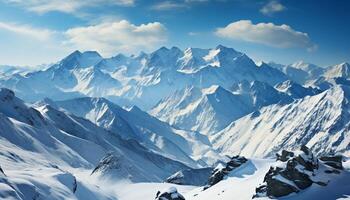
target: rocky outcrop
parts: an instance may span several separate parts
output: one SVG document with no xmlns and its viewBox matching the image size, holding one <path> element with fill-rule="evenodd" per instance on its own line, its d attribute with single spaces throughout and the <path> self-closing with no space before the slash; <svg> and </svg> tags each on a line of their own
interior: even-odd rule
<svg viewBox="0 0 350 200">
<path fill-rule="evenodd" d="M 206 189 L 216 184 L 222 180 L 223 180 L 226 175 L 227 175 L 233 170 L 239 167 L 248 161 L 245 157 L 237 156 L 233 156 L 235 157 L 230 158 L 229 162 L 227 162 L 225 166 L 221 164 L 218 165 L 212 172 L 211 176 L 209 177 L 208 184 L 204 189 Z"/>
<path fill-rule="evenodd" d="M 300 150 L 301 151 L 291 152 L 283 150 L 281 154 L 277 154 L 277 161 L 275 165 L 271 166 L 264 178 L 264 183 L 256 188 L 256 193 L 252 198 L 259 197 L 265 197 L 276 198 L 288 195 L 292 193 L 297 192 L 296 193 L 309 187 L 314 183 L 322 186 L 326 186 L 328 182 L 314 181 L 319 179 L 317 176 L 323 172 L 319 170 L 320 162 L 306 146 L 302 146 Z M 319 159 L 326 165 L 332 167 L 332 169 L 326 168 L 325 173 L 332 173 L 336 169 L 342 169 L 342 165 L 341 162 L 342 158 L 337 156 L 333 157 L 328 156 L 324 156 Z"/>
<path fill-rule="evenodd" d="M 162 191 L 158 191 L 156 195 L 156 200 L 185 200 L 185 198 L 179 193 L 175 187 L 171 187 L 166 190 L 161 192 Z"/>
<path fill-rule="evenodd" d="M 324 156 L 320 157 L 320 159 L 324 164 L 332 167 L 336 169 L 341 170 L 343 169 L 342 163 L 343 157 L 341 155 L 338 155 L 334 156 Z"/>
<path fill-rule="evenodd" d="M 208 177 L 210 176 L 213 169 L 213 168 L 208 167 L 210 168 L 190 169 L 181 170 L 179 171 L 167 178 L 165 182 L 170 183 L 181 185 L 190 185 L 201 186 L 206 185 L 208 181 Z"/>
</svg>

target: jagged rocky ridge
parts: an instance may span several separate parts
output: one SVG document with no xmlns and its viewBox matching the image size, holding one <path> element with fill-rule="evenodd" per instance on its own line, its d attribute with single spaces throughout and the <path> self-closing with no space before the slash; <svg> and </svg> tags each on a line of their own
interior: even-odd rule
<svg viewBox="0 0 350 200">
<path fill-rule="evenodd" d="M 214 169 L 210 167 L 206 168 L 192 169 L 187 169 L 179 171 L 169 177 L 165 180 L 165 182 L 170 183 L 181 185 L 188 185 L 203 186 L 207 184 L 208 182 L 208 178 L 211 174 Z"/>
<path fill-rule="evenodd" d="M 248 161 L 245 157 L 238 156 L 234 156 L 230 158 L 230 160 L 224 165 L 220 163 L 220 164 L 214 169 L 209 177 L 208 181 L 208 185 L 207 185 L 203 188 L 206 189 L 216 184 L 222 180 L 223 180 L 225 176 L 226 176 L 232 171 L 239 167 Z"/>
<path fill-rule="evenodd" d="M 277 154 L 277 164 L 269 169 L 264 178 L 264 183 L 256 188 L 256 193 L 253 198 L 264 197 L 277 198 L 288 195 L 292 193 L 297 193 L 309 187 L 313 184 L 317 184 L 322 186 L 326 186 L 330 180 L 321 180 L 325 178 L 321 175 L 324 173 L 334 173 L 339 174 L 342 169 L 342 157 L 337 156 L 333 157 L 328 156 L 326 157 L 316 158 L 312 152 L 306 146 L 302 146 L 300 151 L 292 152 L 283 150 L 281 154 Z M 320 161 L 326 161 L 324 163 Z"/>
</svg>

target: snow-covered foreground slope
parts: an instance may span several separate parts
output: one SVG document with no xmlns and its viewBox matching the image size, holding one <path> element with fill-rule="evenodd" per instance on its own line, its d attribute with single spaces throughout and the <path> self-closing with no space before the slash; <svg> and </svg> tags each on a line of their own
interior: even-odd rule
<svg viewBox="0 0 350 200">
<path fill-rule="evenodd" d="M 76 170 L 83 172 L 93 179 L 94 177 L 105 178 L 111 177 L 118 181 L 123 180 L 135 182 L 146 181 L 156 181 L 160 182 L 178 170 L 189 169 L 186 165 L 162 156 L 147 149 L 134 140 L 123 140 L 116 134 L 105 130 L 85 119 L 61 112 L 48 105 L 40 106 L 38 110 L 28 107 L 9 90 L 0 89 L 0 165 L 3 172 L 0 179 L 0 197 L 8 199 L 36 199 L 48 199 L 88 199 L 109 199 L 108 194 L 101 193 L 98 187 L 89 184 L 73 174 Z M 111 153 L 121 159 L 113 166 L 106 165 L 106 170 L 101 174 L 90 175 L 94 168 L 107 153 Z"/>
<path fill-rule="evenodd" d="M 262 157 L 271 156 L 282 148 L 295 149 L 304 144 L 310 147 L 317 155 L 325 153 L 337 152 L 349 156 L 349 146 L 350 140 L 349 125 L 350 115 L 349 111 L 350 89 L 348 85 L 337 85 L 324 92 L 314 96 L 308 96 L 304 98 L 287 105 L 273 105 L 265 107 L 233 122 L 225 129 L 217 133 L 211 138 L 214 146 L 222 152 L 230 154 L 239 154 L 251 157 L 251 156 Z"/>
<path fill-rule="evenodd" d="M 114 190 L 116 194 L 121 200 L 140 199 L 154 199 L 156 195 L 157 191 L 161 191 L 171 187 L 176 187 L 179 193 L 183 195 L 186 200 L 229 200 L 233 199 L 242 200 L 247 200 L 251 199 L 255 193 L 255 189 L 263 182 L 265 174 L 267 173 L 271 165 L 274 165 L 275 161 L 266 159 L 252 159 L 252 160 L 231 172 L 226 178 L 213 186 L 203 191 L 203 187 L 177 185 L 166 183 L 151 183 L 123 184 L 115 185 L 121 190 Z M 314 184 L 305 190 L 290 195 L 279 199 L 286 199 L 290 200 L 303 199 L 318 199 L 322 200 L 337 199 L 349 199 L 350 195 L 350 191 L 347 189 L 350 187 L 350 183 L 348 180 L 350 177 L 350 171 L 342 171 L 341 174 L 337 174 L 325 175 L 325 179 L 330 180 L 327 186 L 321 186 Z M 265 197 L 256 199 L 270 199 Z"/>
</svg>

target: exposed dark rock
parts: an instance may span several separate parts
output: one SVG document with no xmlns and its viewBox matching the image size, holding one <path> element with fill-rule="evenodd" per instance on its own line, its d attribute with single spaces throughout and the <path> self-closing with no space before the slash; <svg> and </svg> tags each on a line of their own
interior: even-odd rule
<svg viewBox="0 0 350 200">
<path fill-rule="evenodd" d="M 189 169 L 181 170 L 177 172 L 171 176 L 167 178 L 165 182 L 172 183 L 180 185 L 189 185 L 202 186 L 207 184 L 208 178 L 210 176 L 213 169 L 214 168 L 203 168 L 199 169 Z"/>
<path fill-rule="evenodd" d="M 342 170 L 343 168 L 342 163 L 343 157 L 341 155 L 338 155 L 334 156 L 324 156 L 320 157 L 320 160 L 324 162 L 323 163 L 336 169 Z"/>
<path fill-rule="evenodd" d="M 203 189 L 206 189 L 219 182 L 224 179 L 224 177 L 230 173 L 230 172 L 236 168 L 240 167 L 243 164 L 248 161 L 245 157 L 235 156 L 231 158 L 230 157 L 230 161 L 226 163 L 226 166 L 220 165 L 215 168 L 212 172 L 210 178 L 209 176 L 208 185 Z"/>
<path fill-rule="evenodd" d="M 325 173 L 330 174 L 340 174 L 340 171 L 334 169 L 332 170 L 325 170 Z"/>
<path fill-rule="evenodd" d="M 78 186 L 77 181 L 75 175 L 74 178 L 73 185 L 72 192 L 75 193 L 77 189 L 77 184 Z"/>
<path fill-rule="evenodd" d="M 0 165 L 0 171 L 4 176 L 5 174 L 2 168 L 1 167 Z"/>
<path fill-rule="evenodd" d="M 253 197 L 258 197 L 267 196 L 272 198 L 285 196 L 289 194 L 294 192 L 298 192 L 309 187 L 314 183 L 310 177 L 314 175 L 314 170 L 317 170 L 319 166 L 318 161 L 311 152 L 306 146 L 302 146 L 300 152 L 295 153 L 286 151 L 282 151 L 281 155 L 277 154 L 277 161 L 281 162 L 278 166 L 270 168 L 264 178 L 264 184 L 256 188 L 256 193 Z"/>
<path fill-rule="evenodd" d="M 276 154 L 277 158 L 277 161 L 280 161 L 285 162 L 290 158 L 294 156 L 294 154 L 295 153 L 291 152 L 285 150 L 282 150 L 282 152 L 280 156 L 278 153 Z"/>
<path fill-rule="evenodd" d="M 156 197 L 155 199 L 158 200 L 185 200 L 185 198 L 179 193 L 178 192 L 176 188 L 174 187 L 172 187 L 168 189 L 167 190 L 162 192 L 160 191 L 157 192 Z"/>
<path fill-rule="evenodd" d="M 115 168 L 115 169 L 119 168 L 121 164 L 120 163 L 121 158 L 114 154 L 110 152 L 106 156 L 101 159 L 99 163 L 92 172 L 91 174 L 93 174 L 99 171 L 106 171 L 106 170 Z"/>
</svg>

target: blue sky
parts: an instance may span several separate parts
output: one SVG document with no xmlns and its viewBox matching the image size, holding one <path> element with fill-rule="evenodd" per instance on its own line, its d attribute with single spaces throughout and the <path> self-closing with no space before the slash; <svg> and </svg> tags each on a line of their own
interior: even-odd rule
<svg viewBox="0 0 350 200">
<path fill-rule="evenodd" d="M 302 60 L 324 66 L 350 61 L 350 1 L 344 0 L 333 1 L 329 0 L 222 0 L 169 0 L 165 1 L 139 0 L 0 0 L 0 64 L 17 65 L 35 65 L 55 62 L 76 49 L 83 50 L 96 50 L 106 57 L 114 55 L 121 52 L 127 54 L 136 54 L 141 51 L 149 52 L 163 46 L 177 46 L 183 49 L 189 47 L 211 48 L 220 44 L 234 48 L 247 54 L 255 60 L 260 61 L 274 61 L 279 63 L 288 64 L 298 60 Z"/>
</svg>

